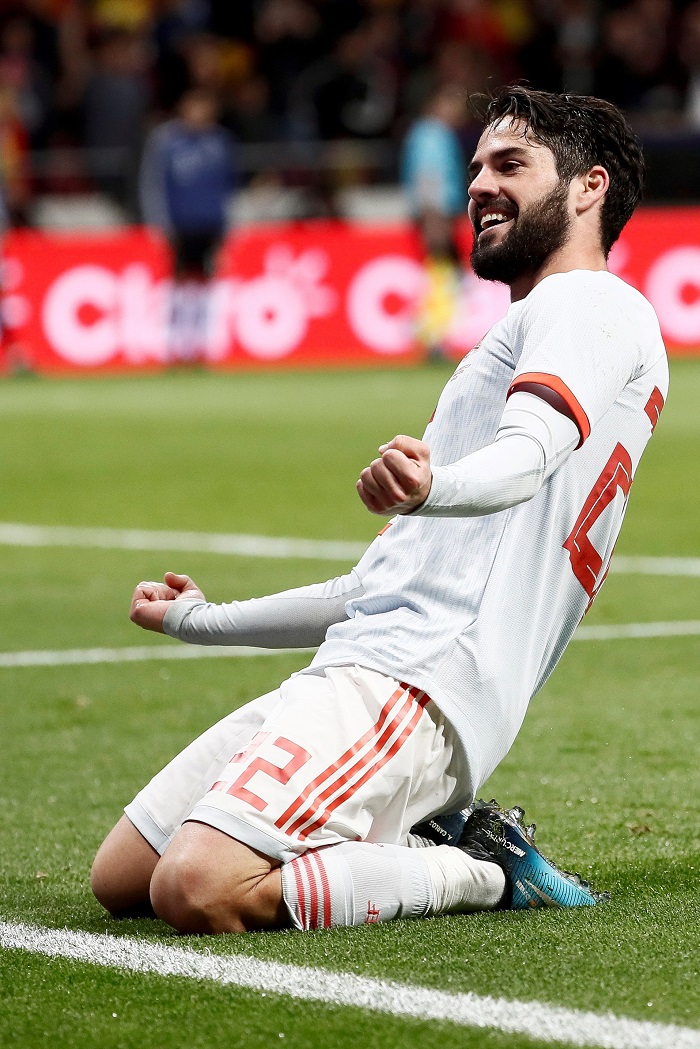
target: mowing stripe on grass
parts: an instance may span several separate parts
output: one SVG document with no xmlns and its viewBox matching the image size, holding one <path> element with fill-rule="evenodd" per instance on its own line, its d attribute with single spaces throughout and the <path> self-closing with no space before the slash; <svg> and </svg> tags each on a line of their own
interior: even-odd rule
<svg viewBox="0 0 700 1049">
<path fill-rule="evenodd" d="M 524 1035 L 547 1042 L 617 1049 L 700 1049 L 700 1031 L 674 1025 L 640 1021 L 531 1002 L 509 1001 L 470 993 L 456 994 L 343 973 L 260 960 L 246 956 L 201 954 L 186 948 L 167 946 L 130 938 L 0 922 L 0 946 L 52 957 L 64 958 L 121 970 L 209 981 L 340 1006 L 356 1007 L 404 1018 L 446 1021 L 458 1025 Z"/>
<path fill-rule="evenodd" d="M 160 660 L 184 660 L 210 658 L 245 658 L 295 653 L 313 653 L 315 648 L 293 649 L 268 649 L 252 647 L 182 645 L 175 643 L 168 645 L 157 645 L 109 648 L 62 650 L 32 650 L 0 653 L 0 668 L 31 667 L 136 662 Z M 603 641 L 642 638 L 652 638 L 700 636 L 700 621 L 672 621 L 668 622 L 635 623 L 614 625 L 580 626 L 572 641 Z"/>
<path fill-rule="evenodd" d="M 291 558 L 321 560 L 355 560 L 362 556 L 369 544 L 350 541 L 333 541 L 238 534 L 223 534 L 61 526 L 41 526 L 18 523 L 0 523 L 0 545 L 35 547 L 68 547 L 114 549 L 184 551 L 267 558 Z M 612 562 L 610 571 L 617 574 L 663 575 L 700 577 L 700 558 L 652 557 L 637 557 L 617 555 Z"/>
</svg>

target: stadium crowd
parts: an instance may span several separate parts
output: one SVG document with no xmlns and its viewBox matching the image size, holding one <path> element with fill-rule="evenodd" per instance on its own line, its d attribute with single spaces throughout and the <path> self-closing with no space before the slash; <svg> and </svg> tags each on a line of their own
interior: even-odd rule
<svg viewBox="0 0 700 1049">
<path fill-rule="evenodd" d="M 220 121 L 242 145 L 243 177 L 249 181 L 264 168 L 265 146 L 279 159 L 278 144 L 303 151 L 328 141 L 354 144 L 381 158 L 396 158 L 396 148 L 436 87 L 452 86 L 467 94 L 522 77 L 539 88 L 600 95 L 624 107 L 643 136 L 673 133 L 681 138 L 700 131 L 700 0 L 626 0 L 605 4 L 587 0 L 58 0 L 20 0 L 0 4 L 0 159 L 7 211 L 12 224 L 25 224 L 34 192 L 78 192 L 97 187 L 129 209 L 136 206 L 136 172 L 147 132 L 171 114 L 187 88 L 201 88 L 216 98 Z M 345 178 L 364 178 L 360 161 L 345 165 Z M 466 146 L 475 133 L 466 117 L 461 133 Z M 286 179 L 300 178 L 292 165 Z"/>
</svg>

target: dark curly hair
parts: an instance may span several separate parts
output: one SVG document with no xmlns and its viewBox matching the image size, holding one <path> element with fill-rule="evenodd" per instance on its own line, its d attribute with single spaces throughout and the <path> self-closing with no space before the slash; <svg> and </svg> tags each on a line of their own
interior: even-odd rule
<svg viewBox="0 0 700 1049">
<path fill-rule="evenodd" d="M 483 101 L 479 108 L 485 128 L 509 117 L 512 123 L 524 121 L 523 131 L 550 149 L 554 157 L 557 173 L 562 180 L 568 181 L 600 164 L 608 172 L 610 183 L 601 212 L 601 238 L 606 257 L 642 197 L 644 174 L 644 162 L 641 145 L 621 111 L 611 103 L 596 97 L 554 93 L 538 90 L 522 85 L 509 85 Z"/>
</svg>

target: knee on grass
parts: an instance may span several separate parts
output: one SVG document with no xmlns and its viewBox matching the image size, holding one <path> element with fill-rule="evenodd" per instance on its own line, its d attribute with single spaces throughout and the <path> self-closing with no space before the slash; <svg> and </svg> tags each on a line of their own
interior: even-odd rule
<svg viewBox="0 0 700 1049">
<path fill-rule="evenodd" d="M 217 871 L 196 857 L 179 855 L 170 859 L 166 853 L 154 872 L 150 888 L 151 903 L 156 916 L 181 933 L 198 934 L 242 933 L 267 927 L 271 924 L 267 919 L 268 908 L 265 893 L 259 886 L 237 882 L 230 877 L 221 877 Z"/>
<path fill-rule="evenodd" d="M 124 815 L 101 845 L 95 857 L 90 874 L 90 882 L 93 893 L 98 901 L 113 917 L 142 916 L 152 915 L 149 893 L 150 881 L 159 858 L 155 849 L 144 839 Z"/>
</svg>

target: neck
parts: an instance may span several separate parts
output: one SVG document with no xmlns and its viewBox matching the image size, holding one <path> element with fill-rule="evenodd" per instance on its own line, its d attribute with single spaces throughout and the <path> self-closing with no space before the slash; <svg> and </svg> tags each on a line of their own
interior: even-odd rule
<svg viewBox="0 0 700 1049">
<path fill-rule="evenodd" d="M 540 268 L 535 271 L 524 274 L 510 285 L 511 302 L 516 302 L 526 297 L 544 278 L 556 273 L 564 273 L 576 270 L 606 271 L 608 267 L 606 258 L 599 244 L 584 247 L 565 244 L 558 251 L 554 252 Z"/>
</svg>

